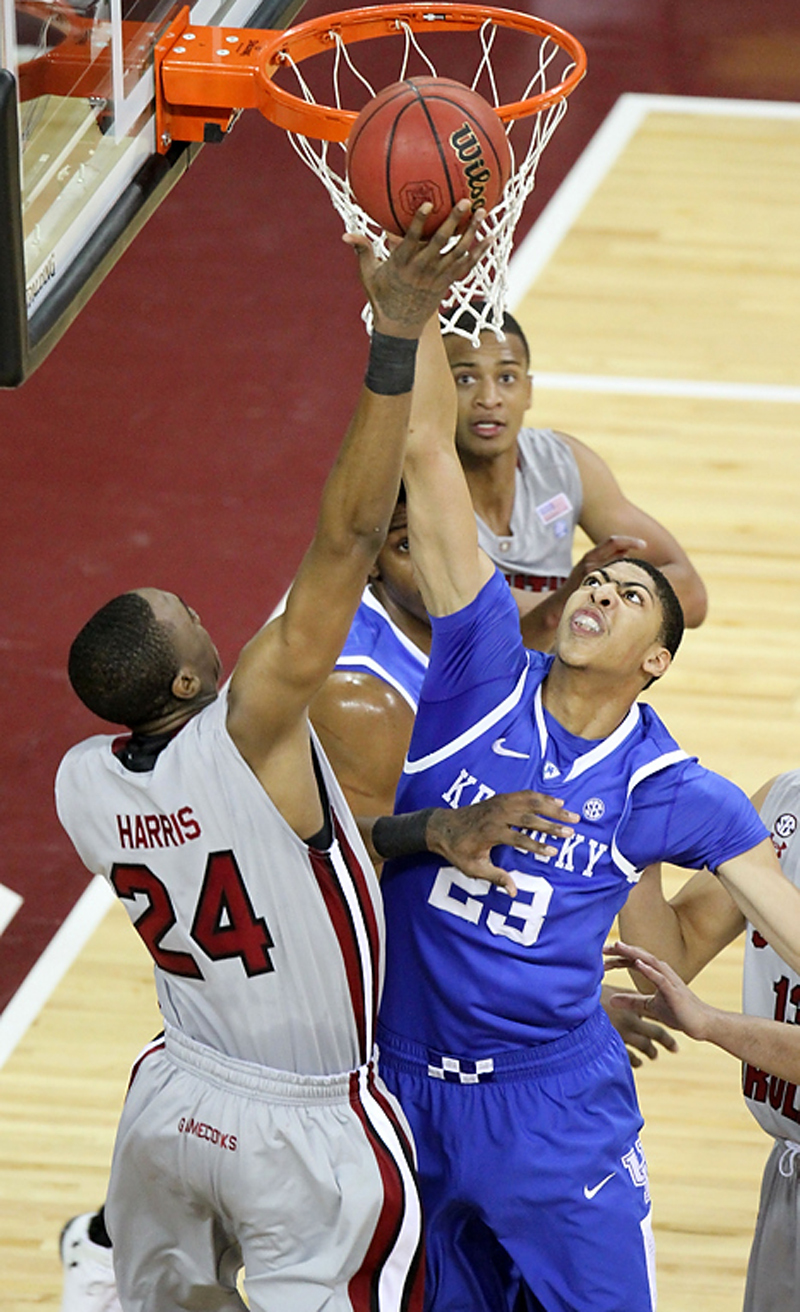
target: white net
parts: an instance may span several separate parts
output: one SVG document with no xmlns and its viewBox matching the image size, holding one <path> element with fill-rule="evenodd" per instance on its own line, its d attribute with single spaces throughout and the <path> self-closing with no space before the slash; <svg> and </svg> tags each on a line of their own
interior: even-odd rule
<svg viewBox="0 0 800 1312">
<path fill-rule="evenodd" d="M 511 175 L 498 204 L 486 215 L 478 236 L 490 239 L 486 250 L 472 272 L 454 286 L 442 309 L 442 327 L 478 342 L 481 331 L 492 329 L 502 338 L 502 320 L 508 297 L 508 269 L 515 229 L 527 197 L 534 188 L 538 161 L 568 106 L 565 95 L 551 105 L 505 125 L 513 164 Z M 296 151 L 323 183 L 348 232 L 366 235 L 379 259 L 388 256 L 387 235 L 357 202 L 348 181 L 345 143 L 326 141 L 291 132 L 287 133 Z M 564 81 L 575 66 L 567 51 L 549 36 L 532 38 L 515 31 L 512 36 L 531 45 L 530 75 L 526 85 L 506 100 L 523 101 L 542 94 Z M 500 26 L 485 20 L 471 35 L 477 42 L 477 63 L 469 85 L 495 108 L 502 104 L 498 78 L 492 59 Z M 364 72 L 356 64 L 352 51 L 337 31 L 330 31 L 333 106 L 343 109 L 343 80 L 355 81 L 371 99 L 377 92 Z M 397 20 L 396 27 L 402 46 L 396 78 L 385 79 L 383 85 L 411 76 L 416 63 L 433 76 L 451 76 L 450 72 L 439 72 L 418 36 L 405 21 Z M 287 51 L 280 58 L 297 80 L 298 95 L 308 103 L 318 103 L 305 72 Z M 370 328 L 370 312 L 367 306 L 363 315 Z"/>
</svg>

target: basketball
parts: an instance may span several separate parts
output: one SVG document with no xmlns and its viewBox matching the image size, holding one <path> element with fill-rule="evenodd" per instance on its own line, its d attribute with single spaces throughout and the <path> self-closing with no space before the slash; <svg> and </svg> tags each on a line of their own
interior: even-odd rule
<svg viewBox="0 0 800 1312">
<path fill-rule="evenodd" d="M 429 201 L 434 208 L 426 221 L 422 235 L 431 236 L 461 199 L 469 200 L 472 212 L 481 207 L 489 210 L 498 203 L 511 172 L 511 156 L 502 120 L 481 96 L 459 82 L 445 78 L 422 75 L 387 86 L 359 112 L 347 140 L 347 164 L 349 183 L 361 208 L 386 230 L 402 236 L 420 205 Z"/>
</svg>

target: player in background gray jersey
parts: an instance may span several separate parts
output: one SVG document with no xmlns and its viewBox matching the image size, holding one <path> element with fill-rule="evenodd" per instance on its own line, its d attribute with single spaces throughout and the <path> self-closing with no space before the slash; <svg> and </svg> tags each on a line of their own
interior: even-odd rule
<svg viewBox="0 0 800 1312">
<path fill-rule="evenodd" d="M 605 461 L 585 444 L 566 433 L 522 427 L 532 396 L 529 347 L 520 324 L 510 315 L 504 316 L 505 340 L 483 331 L 478 348 L 462 336 L 450 332 L 444 339 L 458 394 L 456 442 L 476 514 L 480 545 L 517 590 L 521 609 L 536 605 L 551 640 L 565 601 L 589 571 L 627 555 L 639 556 L 659 567 L 671 583 L 681 603 L 687 628 L 701 625 L 706 613 L 705 587 L 682 547 L 666 528 L 625 496 Z M 578 524 L 596 546 L 572 567 L 572 538 Z M 469 328 L 469 317 L 460 311 L 459 326 Z"/>
<path fill-rule="evenodd" d="M 616 947 L 614 960 L 639 967 L 639 987 L 657 990 L 647 998 L 626 998 L 623 1004 L 701 1040 L 714 1043 L 742 1061 L 745 1104 L 774 1143 L 764 1170 L 757 1223 L 748 1268 L 743 1312 L 797 1312 L 800 1263 L 800 976 L 749 922 L 710 871 L 696 872 L 669 903 L 663 897 L 659 867 L 648 869 L 620 915 L 620 930 L 627 943 Z M 800 769 L 767 781 L 752 799 L 770 833 L 785 877 L 800 888 Z M 701 1001 L 686 985 L 719 951 L 746 931 L 742 1013 L 724 1012 Z"/>
</svg>

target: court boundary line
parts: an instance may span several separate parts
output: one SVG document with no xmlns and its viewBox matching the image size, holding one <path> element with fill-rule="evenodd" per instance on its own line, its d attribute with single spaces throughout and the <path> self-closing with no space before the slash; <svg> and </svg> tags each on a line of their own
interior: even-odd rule
<svg viewBox="0 0 800 1312">
<path fill-rule="evenodd" d="M 800 404 L 800 386 L 708 381 L 703 380 L 571 374 L 564 373 L 533 372 L 534 389 L 589 393 L 704 400 L 777 404 Z"/>
<path fill-rule="evenodd" d="M 656 111 L 678 113 L 751 117 L 800 119 L 800 106 L 791 102 L 755 101 L 624 93 L 597 129 L 509 263 L 509 307 L 513 310 L 533 283 L 648 113 Z M 95 875 L 0 1015 L 0 1071 L 114 902 L 115 895 L 103 877 Z M 787 392 L 800 394 L 800 388 L 773 388 L 768 386 L 554 374 L 541 374 L 534 379 L 540 388 L 581 391 L 627 391 L 631 394 L 705 396 L 715 399 L 785 400 L 766 393 Z M 748 389 L 750 396 L 733 395 L 733 389 Z M 655 391 L 657 387 L 669 389 L 666 394 Z"/>
<path fill-rule="evenodd" d="M 0 1071 L 31 1025 L 35 1021 L 56 988 L 116 899 L 113 889 L 102 876 L 97 875 L 91 881 L 30 970 L 0 1016 Z"/>
<path fill-rule="evenodd" d="M 513 311 L 523 299 L 646 118 L 653 113 L 800 121 L 800 103 L 626 93 L 621 95 L 544 209 L 509 262 L 509 308 Z M 534 375 L 537 386 L 557 390 L 656 396 L 678 396 L 693 399 L 738 400 L 774 403 L 800 404 L 800 387 L 747 383 L 561 374 Z"/>
</svg>

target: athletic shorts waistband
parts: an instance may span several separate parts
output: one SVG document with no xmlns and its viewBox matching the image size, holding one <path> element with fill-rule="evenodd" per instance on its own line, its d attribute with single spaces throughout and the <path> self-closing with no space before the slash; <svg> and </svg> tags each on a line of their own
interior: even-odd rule
<svg viewBox="0 0 800 1312">
<path fill-rule="evenodd" d="M 607 1048 L 616 1033 L 601 1006 L 573 1030 L 553 1040 L 528 1047 L 503 1051 L 492 1055 L 454 1054 L 421 1044 L 398 1035 L 379 1025 L 377 1037 L 378 1041 L 379 1061 L 393 1068 L 413 1074 L 424 1074 L 448 1083 L 473 1084 L 508 1081 L 535 1076 L 543 1077 L 562 1073 L 582 1064 Z"/>
<path fill-rule="evenodd" d="M 228 1090 L 235 1089 L 250 1097 L 273 1103 L 324 1104 L 351 1102 L 358 1088 L 362 1073 L 371 1076 L 373 1062 L 357 1070 L 328 1075 L 305 1075 L 271 1068 L 229 1056 L 198 1042 L 171 1026 L 165 1026 L 164 1045 L 166 1054 L 174 1064 L 198 1074 L 211 1083 Z"/>
</svg>

